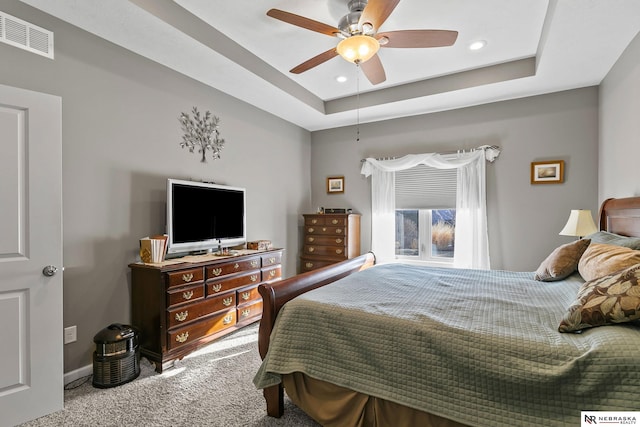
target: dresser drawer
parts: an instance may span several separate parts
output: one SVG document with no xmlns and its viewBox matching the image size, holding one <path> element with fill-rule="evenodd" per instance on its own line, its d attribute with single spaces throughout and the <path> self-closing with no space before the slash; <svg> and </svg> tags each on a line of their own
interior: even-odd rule
<svg viewBox="0 0 640 427">
<path fill-rule="evenodd" d="M 248 323 L 254 320 L 262 314 L 263 303 L 261 299 L 260 301 L 245 305 L 239 306 L 237 309 L 237 323 Z"/>
<path fill-rule="evenodd" d="M 167 306 L 170 307 L 180 304 L 183 304 L 189 302 L 194 302 L 203 299 L 205 294 L 205 288 L 204 283 L 199 283 L 199 284 L 177 288 L 170 288 L 167 292 Z"/>
<path fill-rule="evenodd" d="M 281 279 L 282 275 L 281 265 L 277 265 L 272 267 L 264 268 L 262 270 L 262 280 L 265 282 L 270 282 L 274 281 L 279 280 Z"/>
<path fill-rule="evenodd" d="M 346 246 L 346 237 L 342 236 L 315 235 L 306 235 L 305 238 L 305 244 L 310 245 L 338 246 Z"/>
<path fill-rule="evenodd" d="M 326 246 L 308 245 L 304 245 L 303 250 L 305 255 L 330 256 L 344 258 L 346 259 L 347 255 L 346 251 L 344 246 L 336 247 L 338 246 Z"/>
<path fill-rule="evenodd" d="M 168 286 L 171 287 L 182 286 L 187 284 L 191 284 L 203 281 L 204 279 L 204 270 L 201 266 L 200 268 L 196 268 L 167 273 L 168 279 Z"/>
<path fill-rule="evenodd" d="M 168 316 L 167 321 L 168 329 L 184 324 L 195 321 L 212 313 L 232 307 L 236 305 L 236 292 L 228 292 L 218 296 L 205 299 L 199 302 L 181 306 L 168 310 Z"/>
<path fill-rule="evenodd" d="M 233 289 L 254 284 L 258 284 L 261 280 L 261 271 L 259 270 L 249 272 L 235 275 L 228 278 L 214 279 L 207 281 L 206 288 L 206 292 L 207 296 L 214 295 Z"/>
<path fill-rule="evenodd" d="M 231 261 L 206 267 L 206 276 L 207 280 L 213 279 L 247 270 L 258 269 L 261 267 L 261 262 L 260 257 L 256 257 L 239 261 Z"/>
<path fill-rule="evenodd" d="M 330 265 L 334 264 L 336 261 L 323 261 L 308 259 L 301 259 L 301 268 L 302 272 L 305 272 L 314 270 Z"/>
<path fill-rule="evenodd" d="M 305 225 L 308 226 L 320 225 L 339 226 L 343 226 L 347 225 L 347 218 L 344 216 L 336 216 L 328 214 L 323 215 L 309 216 L 305 216 Z"/>
<path fill-rule="evenodd" d="M 199 321 L 174 330 L 167 331 L 167 347 L 171 350 L 187 344 L 205 336 L 219 332 L 236 324 L 237 314 L 236 309 L 234 308 L 227 311 L 217 313 L 210 317 L 205 318 Z"/>
<path fill-rule="evenodd" d="M 261 298 L 261 297 L 258 291 L 258 285 L 254 286 L 237 290 L 236 299 L 238 305 L 245 304 L 252 302 Z"/>
<path fill-rule="evenodd" d="M 316 216 L 305 216 L 304 220 L 305 226 L 325 225 L 325 216 L 323 215 L 318 215 Z"/>
<path fill-rule="evenodd" d="M 282 251 L 277 253 L 273 253 L 265 255 L 262 256 L 262 267 L 266 267 L 278 264 L 281 264 L 282 255 Z"/>
<path fill-rule="evenodd" d="M 307 235 L 318 235 L 339 236 L 346 236 L 346 227 L 337 226 L 308 226 L 304 229 Z"/>
</svg>

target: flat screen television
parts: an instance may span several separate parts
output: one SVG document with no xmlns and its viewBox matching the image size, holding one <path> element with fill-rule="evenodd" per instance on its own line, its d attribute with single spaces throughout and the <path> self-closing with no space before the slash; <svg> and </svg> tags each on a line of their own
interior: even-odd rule
<svg viewBox="0 0 640 427">
<path fill-rule="evenodd" d="M 217 251 L 218 249 L 240 245 L 246 243 L 246 189 L 215 184 L 174 179 L 167 179 L 167 210 L 166 214 L 168 239 L 167 254 L 179 254 Z"/>
</svg>

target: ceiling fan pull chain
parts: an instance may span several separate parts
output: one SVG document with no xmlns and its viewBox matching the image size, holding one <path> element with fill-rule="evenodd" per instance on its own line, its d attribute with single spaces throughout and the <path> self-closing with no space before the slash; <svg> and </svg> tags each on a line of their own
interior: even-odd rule
<svg viewBox="0 0 640 427">
<path fill-rule="evenodd" d="M 359 99 L 359 83 L 360 71 L 360 67 L 359 63 L 356 63 L 356 113 L 357 117 L 356 128 L 356 142 L 360 142 L 360 130 L 359 126 L 360 122 Z"/>
</svg>

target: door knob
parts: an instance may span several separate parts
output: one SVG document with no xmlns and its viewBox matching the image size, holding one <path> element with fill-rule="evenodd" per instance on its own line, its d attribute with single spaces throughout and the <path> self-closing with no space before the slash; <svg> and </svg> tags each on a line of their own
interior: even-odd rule
<svg viewBox="0 0 640 427">
<path fill-rule="evenodd" d="M 57 273 L 58 269 L 58 268 L 52 265 L 47 265 L 49 266 L 44 267 L 42 271 L 43 275 L 49 277 L 53 276 Z"/>
</svg>

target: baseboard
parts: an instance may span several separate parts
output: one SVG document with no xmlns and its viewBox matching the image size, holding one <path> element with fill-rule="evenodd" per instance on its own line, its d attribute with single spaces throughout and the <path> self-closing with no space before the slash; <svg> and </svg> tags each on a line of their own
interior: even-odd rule
<svg viewBox="0 0 640 427">
<path fill-rule="evenodd" d="M 93 365 L 91 364 L 69 372 L 64 374 L 64 384 L 66 385 L 81 378 L 83 378 L 93 374 Z"/>
</svg>

